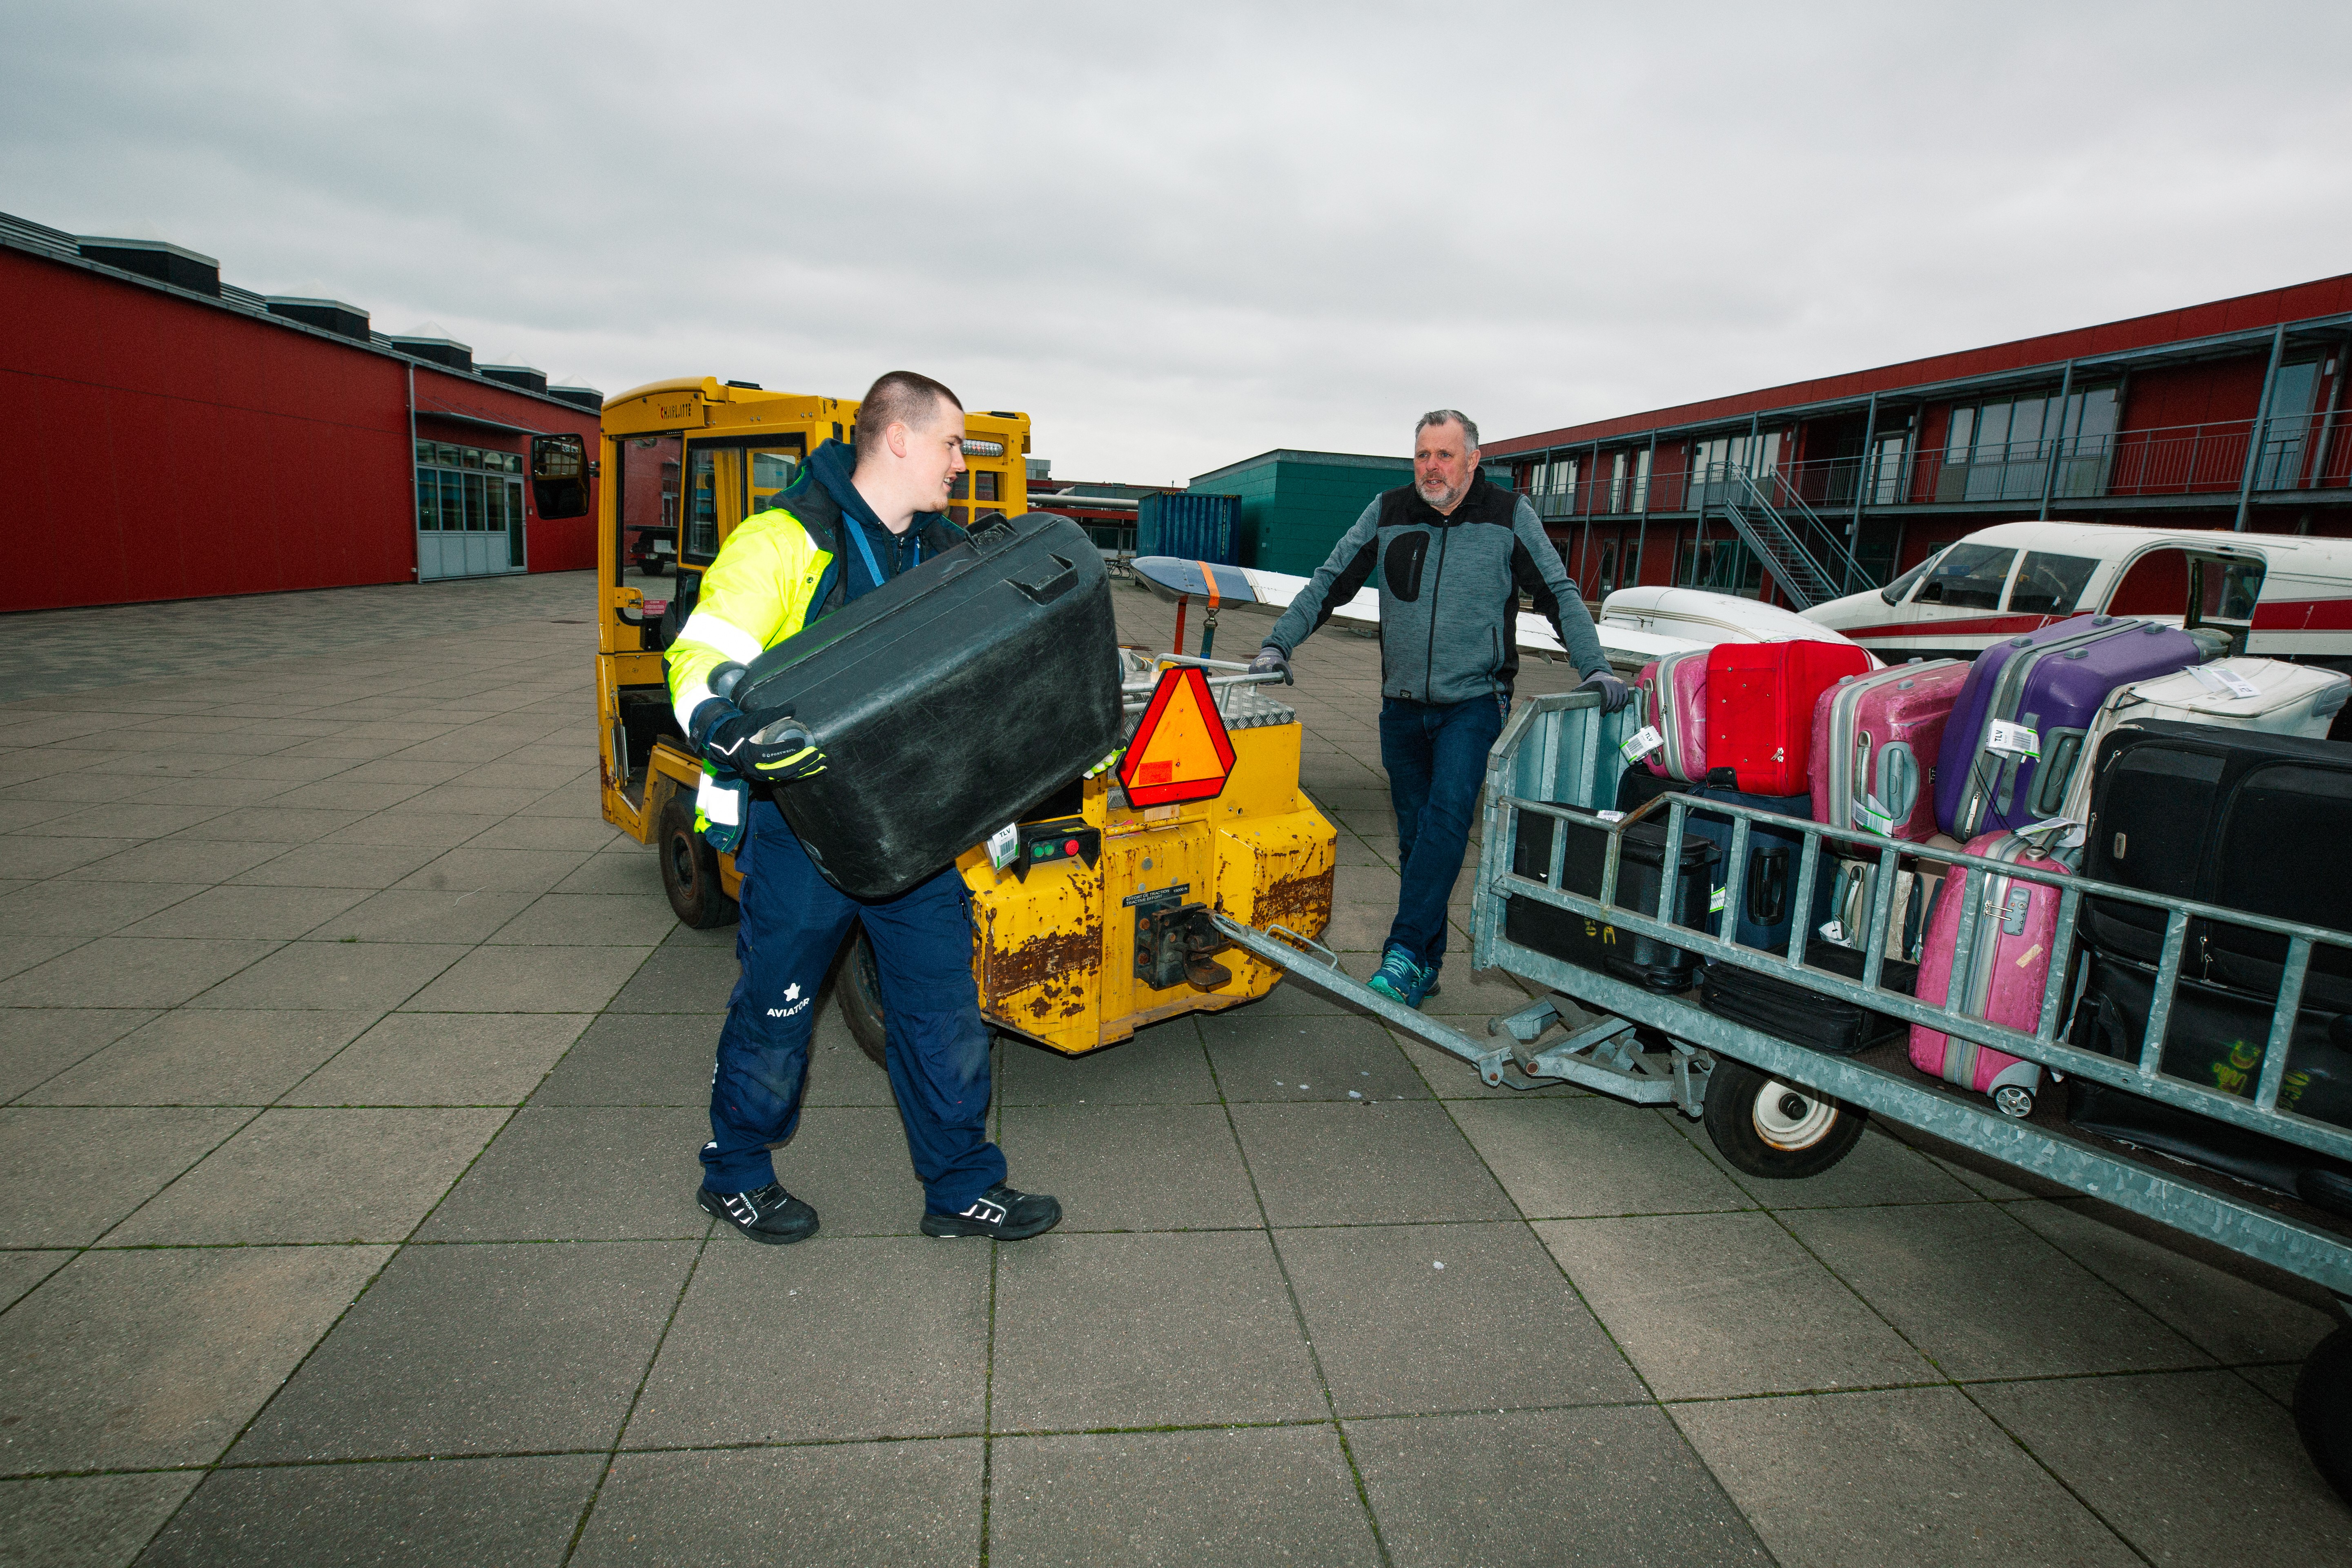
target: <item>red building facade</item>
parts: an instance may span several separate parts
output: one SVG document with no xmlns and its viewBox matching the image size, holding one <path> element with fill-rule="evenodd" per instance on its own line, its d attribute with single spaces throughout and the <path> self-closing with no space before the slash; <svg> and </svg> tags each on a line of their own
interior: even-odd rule
<svg viewBox="0 0 2352 1568">
<path fill-rule="evenodd" d="M 593 567 L 592 519 L 541 520 L 530 507 L 525 466 L 530 434 L 570 430 L 595 438 L 602 399 L 592 388 L 555 389 L 529 367 L 474 367 L 465 345 L 373 333 L 364 312 L 331 300 L 267 299 L 222 283 L 210 258 L 150 242 L 85 240 L 0 215 L 0 413 L 30 455 L 4 494 L 11 536 L 45 541 L 42 571 L 23 573 L 0 608 L 34 609 Z"/>
<path fill-rule="evenodd" d="M 1948 542 L 1991 523 L 2042 517 L 2176 527 L 2352 535 L 2352 409 L 2343 405 L 2344 366 L 2352 345 L 2352 274 L 2199 306 L 1493 442 L 1485 456 L 1507 462 L 1591 598 L 1633 584 L 1694 585 L 1756 595 L 1796 606 L 1888 580 Z"/>
</svg>

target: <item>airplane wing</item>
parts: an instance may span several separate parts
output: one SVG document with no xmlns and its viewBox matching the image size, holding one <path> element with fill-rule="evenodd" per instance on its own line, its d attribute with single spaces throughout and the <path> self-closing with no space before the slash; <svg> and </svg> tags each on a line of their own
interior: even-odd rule
<svg viewBox="0 0 2352 1568">
<path fill-rule="evenodd" d="M 1164 603 L 1189 602 L 1278 616 L 1308 584 L 1309 578 L 1252 568 L 1166 557 L 1137 557 L 1129 564 L 1138 580 Z M 1633 671 L 1664 655 L 1705 647 L 1705 643 L 1627 626 L 1602 623 L 1594 628 L 1613 668 Z M 1544 616 L 1523 611 L 1517 619 L 1517 646 L 1563 657 L 1566 651 Z M 1377 626 L 1380 619 L 1379 591 L 1367 586 L 1333 612 L 1333 619 L 1360 626 Z"/>
</svg>

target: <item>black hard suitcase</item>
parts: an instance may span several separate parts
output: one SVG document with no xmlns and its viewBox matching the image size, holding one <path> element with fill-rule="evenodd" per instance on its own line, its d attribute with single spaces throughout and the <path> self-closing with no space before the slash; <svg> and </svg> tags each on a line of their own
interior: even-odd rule
<svg viewBox="0 0 2352 1568">
<path fill-rule="evenodd" d="M 2154 720 L 2112 730 L 2097 752 L 2082 874 L 2090 879 L 2340 931 L 2352 923 L 2352 744 Z M 2285 952 L 2284 937 L 2199 920 L 2189 927 L 2186 972 L 2214 984 L 2258 994 L 2276 995 Z M 2083 926 L 2086 945 L 2106 955 L 2153 964 L 2160 958 L 2166 910 L 2092 899 Z M 2304 996 L 2314 1006 L 2352 1011 L 2352 950 L 2319 946 L 2313 951 Z"/>
<path fill-rule="evenodd" d="M 1504 907 L 1504 934 L 1507 940 L 1571 963 L 1667 994 L 1688 990 L 1700 964 L 1695 953 L 1522 897 L 1507 899 Z M 1616 903 L 1654 916 L 1663 876 L 1664 826 L 1644 821 L 1623 831 Z M 1681 847 L 1676 895 L 1671 922 L 1697 930 L 1706 922 L 1709 869 L 1717 857 L 1713 844 L 1689 835 Z M 1567 825 L 1561 882 L 1566 889 L 1591 897 L 1599 894 L 1607 847 L 1605 829 Z M 1538 881 L 1548 880 L 1554 818 L 1523 811 L 1518 816 L 1513 856 L 1513 872 Z"/>
<path fill-rule="evenodd" d="M 2158 1151 L 2303 1198 L 2336 1212 L 2352 1214 L 2352 1166 L 2292 1143 L 2196 1115 L 2115 1088 L 2077 1079 L 2072 1084 L 2069 1120 L 2082 1129 Z M 2231 1091 L 2251 1101 L 2259 1080 L 2272 1013 L 2265 1000 L 2185 979 L 2179 983 L 2167 1024 L 2161 1066 L 2166 1075 Z M 2352 1125 L 2352 1015 L 2304 1008 L 2297 1013 L 2280 1107 L 2339 1125 Z M 2074 1024 L 2072 1044 L 2101 1054 L 2137 1063 L 2155 988 L 2153 968 L 2099 955 L 2091 963 Z"/>
<path fill-rule="evenodd" d="M 732 695 L 738 706 L 763 725 L 789 715 L 808 728 L 828 760 L 824 772 L 775 789 L 778 806 L 824 877 L 846 893 L 867 900 L 893 897 L 934 873 L 1112 752 L 1121 732 L 1121 668 L 1108 575 L 1092 540 L 1070 520 L 1036 512 L 977 528 L 967 541 L 847 604 L 755 659 Z"/>
<path fill-rule="evenodd" d="M 1888 1015 L 1815 992 L 1774 976 L 1727 963 L 1708 963 L 1700 983 L 1700 1005 L 1708 1012 L 1788 1041 L 1834 1055 L 1847 1056 L 1903 1037 L 1908 1026 Z M 1807 944 L 1806 964 L 1858 984 L 1863 980 L 1866 953 L 1817 940 Z M 1880 984 L 1886 991 L 1905 995 L 1913 994 L 1918 966 L 1889 958 L 1883 963 Z M 1785 958 L 1785 944 L 1770 952 Z"/>
<path fill-rule="evenodd" d="M 1652 773 L 1644 767 L 1629 768 L 1619 779 L 1614 808 L 1622 813 L 1630 814 L 1661 795 L 1689 792 L 1696 786 L 1666 776 Z M 1654 819 L 1664 823 L 1663 808 Z"/>
</svg>

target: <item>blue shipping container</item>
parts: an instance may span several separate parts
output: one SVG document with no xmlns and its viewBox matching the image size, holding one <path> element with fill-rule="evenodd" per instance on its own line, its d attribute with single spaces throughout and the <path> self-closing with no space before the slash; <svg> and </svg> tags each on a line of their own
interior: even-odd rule
<svg viewBox="0 0 2352 1568">
<path fill-rule="evenodd" d="M 1143 556 L 1167 556 L 1226 564 L 1239 564 L 1234 552 L 1242 497 L 1233 494 L 1180 492 L 1146 494 L 1139 501 L 1136 554 Z"/>
</svg>

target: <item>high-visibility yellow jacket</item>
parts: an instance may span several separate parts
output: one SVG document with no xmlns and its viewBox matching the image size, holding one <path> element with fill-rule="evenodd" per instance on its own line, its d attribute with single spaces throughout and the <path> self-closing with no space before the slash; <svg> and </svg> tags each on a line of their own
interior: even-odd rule
<svg viewBox="0 0 2352 1568">
<path fill-rule="evenodd" d="M 848 447 L 830 441 L 818 447 L 797 482 L 776 498 L 776 504 L 736 526 L 704 574 L 691 613 L 667 653 L 668 689 L 680 729 L 691 734 L 694 711 L 711 696 L 709 677 L 728 662 L 746 665 L 864 589 L 852 590 L 851 578 L 870 586 L 864 560 L 853 574 L 844 557 L 856 552 L 857 542 L 846 533 L 864 525 L 845 512 L 835 489 L 847 486 L 854 459 Z M 907 562 L 908 542 L 916 559 L 938 553 L 961 539 L 963 531 L 937 515 L 919 516 L 908 535 L 874 551 L 872 563 L 884 580 L 895 574 Z"/>
</svg>

